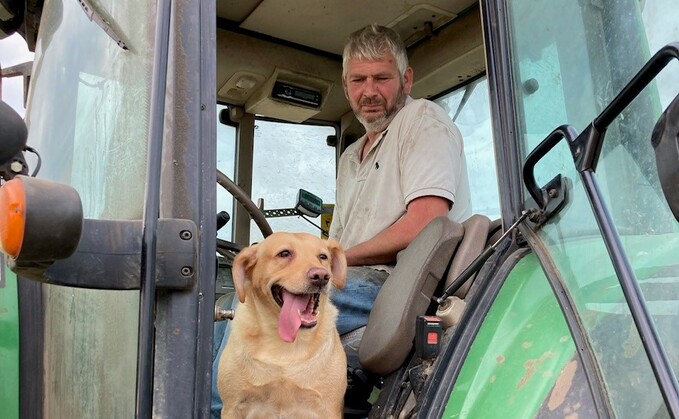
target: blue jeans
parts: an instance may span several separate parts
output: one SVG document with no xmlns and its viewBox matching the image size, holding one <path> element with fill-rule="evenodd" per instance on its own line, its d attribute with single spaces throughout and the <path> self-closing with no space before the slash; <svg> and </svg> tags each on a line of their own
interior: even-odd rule
<svg viewBox="0 0 679 419">
<path fill-rule="evenodd" d="M 348 268 L 345 288 L 333 290 L 331 297 L 332 303 L 339 309 L 339 315 L 337 321 L 337 329 L 340 335 L 347 333 L 364 326 L 367 325 L 370 312 L 379 291 L 389 275 L 387 272 L 363 266 L 353 266 Z"/>
<path fill-rule="evenodd" d="M 348 267 L 346 283 L 344 289 L 334 289 L 331 295 L 331 300 L 338 309 L 337 329 L 340 335 L 350 332 L 367 324 L 371 309 L 380 289 L 388 277 L 388 272 L 380 271 L 366 267 Z M 229 337 L 231 326 L 229 320 L 214 323 L 214 335 L 212 382 L 211 419 L 221 419 L 222 402 L 217 389 L 217 378 L 218 364 Z M 235 309 L 239 301 L 235 297 L 231 307 Z"/>
</svg>

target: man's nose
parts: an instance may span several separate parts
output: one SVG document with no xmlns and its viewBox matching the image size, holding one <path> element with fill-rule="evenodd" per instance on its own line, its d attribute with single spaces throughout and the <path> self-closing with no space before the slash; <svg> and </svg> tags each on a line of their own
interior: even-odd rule
<svg viewBox="0 0 679 419">
<path fill-rule="evenodd" d="M 377 95 L 377 90 L 376 85 L 372 78 L 367 78 L 364 84 L 364 88 L 363 92 L 364 96 L 369 97 L 373 97 Z"/>
</svg>

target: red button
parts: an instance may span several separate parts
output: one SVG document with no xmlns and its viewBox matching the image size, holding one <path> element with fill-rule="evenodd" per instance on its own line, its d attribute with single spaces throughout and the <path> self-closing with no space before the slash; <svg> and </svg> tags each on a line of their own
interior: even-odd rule
<svg viewBox="0 0 679 419">
<path fill-rule="evenodd" d="M 438 342 L 438 334 L 435 332 L 429 332 L 427 336 L 427 343 L 431 345 L 437 344 Z"/>
</svg>

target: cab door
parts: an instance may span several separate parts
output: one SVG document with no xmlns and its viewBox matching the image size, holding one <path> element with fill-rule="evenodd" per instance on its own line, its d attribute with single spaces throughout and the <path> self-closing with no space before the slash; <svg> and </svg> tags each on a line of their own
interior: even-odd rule
<svg viewBox="0 0 679 419">
<path fill-rule="evenodd" d="M 676 23 L 679 11 L 672 1 L 537 2 L 517 1 L 482 1 L 491 94 L 497 98 L 493 106 L 497 150 L 503 154 L 499 166 L 501 198 L 510 215 L 525 209 L 541 209 L 545 218 L 536 217 L 519 228 L 530 249 L 505 263 L 505 276 L 495 278 L 475 326 L 468 326 L 469 347 L 461 345 L 460 366 L 450 365 L 450 385 L 441 414 L 445 418 L 484 417 L 602 417 L 637 418 L 676 417 L 678 396 L 676 373 L 679 363 L 679 337 L 675 327 L 679 310 L 679 268 L 677 256 L 679 245 L 679 225 L 669 208 L 659 182 L 652 139 L 655 123 L 679 92 L 677 60 L 663 60 L 658 75 L 627 104 L 617 96 L 657 52 L 679 39 Z M 606 132 L 599 149 L 589 147 L 593 127 Z M 529 193 L 524 184 L 535 186 L 539 193 Z M 560 141 L 546 141 L 551 134 Z M 537 148 L 545 152 L 529 154 Z"/>
<path fill-rule="evenodd" d="M 20 382 L 20 409 L 22 417 L 78 418 L 180 417 L 208 417 L 215 274 L 215 114 L 213 108 L 215 101 L 215 2 L 185 1 L 113 1 L 91 2 L 49 1 L 44 4 L 38 35 L 26 121 L 29 128 L 28 144 L 38 150 L 43 158 L 39 177 L 72 186 L 80 194 L 86 223 L 111 227 L 110 242 L 124 239 L 139 245 L 129 257 L 140 263 L 132 265 L 107 263 L 102 256 L 100 269 L 87 271 L 87 275 L 65 275 L 60 285 L 19 277 L 19 287 L 31 290 L 20 294 L 21 303 L 35 315 L 20 318 L 22 362 Z M 190 262 L 175 272 L 166 271 L 159 256 L 183 241 L 195 244 Z M 171 237 L 163 235 L 163 226 L 177 222 L 196 227 Z M 180 288 L 167 282 L 183 276 L 185 283 Z M 83 237 L 94 232 L 86 229 Z"/>
</svg>

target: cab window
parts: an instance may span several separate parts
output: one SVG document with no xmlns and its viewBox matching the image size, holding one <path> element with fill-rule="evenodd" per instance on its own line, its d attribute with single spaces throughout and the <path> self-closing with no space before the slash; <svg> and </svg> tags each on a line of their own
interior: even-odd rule
<svg viewBox="0 0 679 419">
<path fill-rule="evenodd" d="M 217 169 L 223 173 L 231 179 L 234 179 L 235 169 L 236 131 L 235 126 L 219 123 L 217 125 Z M 217 211 L 224 211 L 233 217 L 233 199 L 227 190 L 221 187 L 217 187 Z M 232 240 L 233 222 L 227 222 L 218 232 L 217 237 L 224 240 Z M 217 105 L 217 117 L 219 120 L 219 113 L 227 107 L 223 105 Z"/>
<path fill-rule="evenodd" d="M 446 110 L 459 129 L 462 135 L 469 179 L 473 213 L 486 215 L 492 220 L 500 217 L 499 197 L 490 112 L 487 77 L 482 77 L 468 84 L 464 87 L 434 100 Z"/>
<path fill-rule="evenodd" d="M 666 0 L 649 0 L 629 8 L 629 2 L 608 2 L 606 7 L 588 3 L 550 1 L 550 7 L 535 8 L 532 1 L 512 1 L 510 9 L 515 79 L 514 90 L 519 109 L 520 137 L 526 152 L 531 150 L 557 126 L 569 124 L 581 133 L 662 46 L 677 40 L 676 3 Z M 615 415 L 622 418 L 665 417 L 667 413 L 658 385 L 590 205 L 589 198 L 566 143 L 562 141 L 534 169 L 540 186 L 559 173 L 568 180 L 568 198 L 562 210 L 539 231 L 539 235 L 575 306 L 599 369 Z M 677 66 L 675 62 L 666 67 L 655 81 L 645 88 L 608 128 L 595 172 L 602 200 L 608 208 L 661 340 L 676 371 L 679 366 L 676 345 L 678 272 L 676 251 L 679 240 L 679 228 L 663 197 L 657 176 L 651 134 L 661 112 L 679 92 Z"/>
<path fill-rule="evenodd" d="M 299 189 L 304 189 L 321 198 L 324 203 L 335 203 L 335 177 L 336 169 L 335 148 L 327 145 L 326 140 L 328 136 L 337 134 L 335 127 L 330 126 L 307 124 L 303 125 L 258 119 L 255 126 L 253 159 L 252 198 L 256 204 L 260 197 L 264 202 L 264 209 L 284 209 L 294 207 Z M 314 235 L 320 235 L 320 217 L 313 219 L 294 216 L 267 219 L 273 231 L 284 231 L 307 232 Z M 250 242 L 262 241 L 262 235 L 255 223 L 251 221 Z"/>
</svg>

